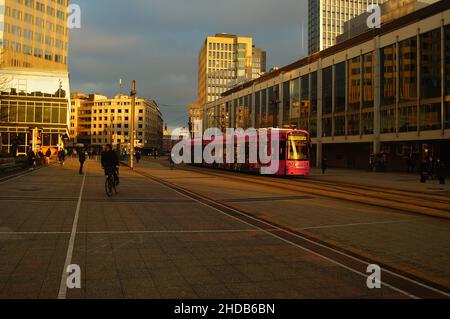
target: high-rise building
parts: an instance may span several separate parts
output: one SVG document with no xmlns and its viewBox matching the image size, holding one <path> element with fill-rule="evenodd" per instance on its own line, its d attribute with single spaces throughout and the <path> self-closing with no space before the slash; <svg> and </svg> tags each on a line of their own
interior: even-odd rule
<svg viewBox="0 0 450 319">
<path fill-rule="evenodd" d="M 192 136 L 196 136 L 197 133 L 201 133 L 202 132 L 202 128 L 195 124 L 203 120 L 203 106 L 199 104 L 195 103 L 192 103 L 188 105 L 189 119 L 189 128 L 191 135 Z"/>
<path fill-rule="evenodd" d="M 252 56 L 253 54 L 252 69 L 252 75 L 253 73 L 252 79 L 256 79 L 263 75 L 266 71 L 266 64 L 267 56 L 266 51 L 263 50 L 259 48 L 253 47 L 253 51 Z"/>
<path fill-rule="evenodd" d="M 198 104 L 204 105 L 208 102 L 216 100 L 226 91 L 232 86 L 239 83 L 254 79 L 257 75 L 265 72 L 266 53 L 260 49 L 253 46 L 253 39 L 249 37 L 242 37 L 231 34 L 216 34 L 215 36 L 207 37 L 199 53 L 198 74 Z M 255 71 L 253 65 L 254 60 L 256 64 Z"/>
<path fill-rule="evenodd" d="M 334 45 L 336 42 L 336 37 L 344 32 L 344 23 L 349 20 L 362 13 L 367 12 L 369 5 L 376 4 L 380 4 L 385 2 L 388 0 L 308 0 L 309 8 L 308 7 L 309 19 L 308 26 L 309 30 L 308 49 L 310 55 L 323 50 Z"/>
<path fill-rule="evenodd" d="M 2 141 L 2 149 L 3 153 L 25 154 L 28 146 L 33 146 L 36 150 L 41 146 L 47 146 L 58 147 L 67 136 L 69 124 L 69 101 L 68 50 L 69 34 L 67 26 L 68 0 L 2 0 L 0 5 L 0 130 Z"/>
<path fill-rule="evenodd" d="M 111 99 L 105 96 L 98 94 L 93 94 L 73 93 L 71 101 L 72 104 L 70 129 L 71 139 L 88 147 L 95 149 L 100 149 L 106 144 L 112 144 L 114 148 L 128 149 L 131 135 L 131 97 L 120 94 Z M 159 107 L 155 101 L 142 98 L 136 98 L 135 123 L 135 135 L 136 147 L 148 150 L 156 149 L 161 152 L 163 137 L 163 122 L 161 113 Z"/>
</svg>

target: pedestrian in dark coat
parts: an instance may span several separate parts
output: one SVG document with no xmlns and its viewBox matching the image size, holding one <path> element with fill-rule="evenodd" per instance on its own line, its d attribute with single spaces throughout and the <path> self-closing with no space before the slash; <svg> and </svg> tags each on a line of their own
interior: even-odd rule
<svg viewBox="0 0 450 319">
<path fill-rule="evenodd" d="M 140 152 L 136 152 L 136 161 L 138 165 L 141 159 L 141 153 Z"/>
<path fill-rule="evenodd" d="M 80 150 L 78 153 L 79 160 L 80 164 L 80 168 L 79 173 L 81 175 L 83 175 L 83 170 L 84 164 L 86 160 L 86 154 L 84 150 Z"/>
<path fill-rule="evenodd" d="M 434 178 L 435 167 L 434 162 L 432 157 L 431 156 L 428 160 L 427 165 L 427 169 L 428 175 L 431 180 L 435 179 Z"/>
<path fill-rule="evenodd" d="M 328 169 L 328 160 L 325 158 L 323 158 L 322 163 L 322 173 L 325 174 L 327 169 Z"/>
<path fill-rule="evenodd" d="M 438 158 L 436 165 L 436 174 L 441 185 L 445 185 L 447 176 L 447 168 L 445 163 L 439 159 Z"/>
<path fill-rule="evenodd" d="M 45 158 L 47 166 L 48 165 L 50 165 L 50 161 L 52 154 L 52 152 L 50 148 L 46 151 Z"/>
<path fill-rule="evenodd" d="M 420 166 L 420 169 L 421 183 L 426 183 L 426 182 L 428 178 L 428 164 L 426 160 L 423 160 Z"/>
<path fill-rule="evenodd" d="M 34 169 L 34 168 L 36 164 L 36 155 L 34 151 L 30 148 L 27 155 L 28 159 L 28 165 L 30 169 Z"/>
</svg>

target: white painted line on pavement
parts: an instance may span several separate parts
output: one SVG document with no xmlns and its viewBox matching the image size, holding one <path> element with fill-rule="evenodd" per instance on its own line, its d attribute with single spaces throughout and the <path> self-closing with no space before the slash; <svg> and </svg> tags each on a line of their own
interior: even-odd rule
<svg viewBox="0 0 450 319">
<path fill-rule="evenodd" d="M 0 235 L 58 235 L 71 234 L 70 232 L 0 232 Z"/>
<path fill-rule="evenodd" d="M 82 232 L 78 232 L 78 234 L 89 235 L 104 235 L 137 234 L 193 234 L 214 233 L 218 234 L 223 233 L 255 233 L 262 232 L 262 230 L 256 229 L 239 229 L 235 230 L 171 230 L 137 231 L 100 231 Z M 3 235 L 64 235 L 71 234 L 71 232 L 0 232 L 0 236 Z M 272 229 L 270 230 L 274 231 L 277 229 Z"/>
<path fill-rule="evenodd" d="M 58 295 L 58 299 L 66 299 L 67 293 L 67 281 L 68 275 L 67 270 L 69 265 L 71 265 L 72 259 L 77 228 L 83 193 L 86 179 L 86 171 L 85 171 L 79 195 L 78 200 L 77 206 L 74 218 L 69 244 L 67 252 L 66 259 L 62 275 L 59 293 Z"/>
<path fill-rule="evenodd" d="M 310 230 L 319 229 L 338 228 L 348 227 L 357 226 L 366 226 L 377 225 L 388 224 L 407 223 L 411 221 L 386 221 L 384 222 L 377 222 L 361 223 L 345 224 L 335 225 L 331 225 L 319 226 L 313 227 L 301 228 L 301 230 Z"/>
<path fill-rule="evenodd" d="M 262 232 L 262 230 L 256 229 L 240 229 L 236 230 L 166 230 L 144 231 L 107 231 L 101 232 L 103 231 L 93 232 L 79 232 L 79 234 L 97 235 L 102 234 L 112 234 L 110 235 L 119 234 L 191 234 L 214 233 L 247 233 L 245 232 L 253 233 Z M 274 230 L 276 229 L 271 229 Z"/>
</svg>

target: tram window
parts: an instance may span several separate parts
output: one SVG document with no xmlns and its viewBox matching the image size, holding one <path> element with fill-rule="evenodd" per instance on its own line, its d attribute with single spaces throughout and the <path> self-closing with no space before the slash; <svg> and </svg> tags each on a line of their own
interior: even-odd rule
<svg viewBox="0 0 450 319">
<path fill-rule="evenodd" d="M 291 136 L 288 138 L 287 145 L 288 160 L 309 160 L 309 152 L 308 141 L 304 138 L 306 137 L 298 136 Z"/>
</svg>

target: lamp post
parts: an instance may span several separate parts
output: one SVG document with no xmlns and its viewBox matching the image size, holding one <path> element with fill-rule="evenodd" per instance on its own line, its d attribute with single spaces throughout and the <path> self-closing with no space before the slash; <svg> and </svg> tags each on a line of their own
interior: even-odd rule
<svg viewBox="0 0 450 319">
<path fill-rule="evenodd" d="M 130 167 L 133 171 L 134 167 L 134 160 L 135 140 L 135 134 L 134 136 L 135 130 L 135 115 L 136 95 L 136 82 L 134 79 L 132 83 L 131 100 L 131 110 L 130 137 Z"/>
</svg>

